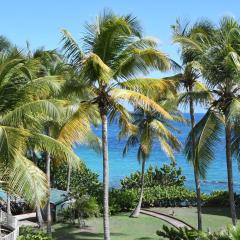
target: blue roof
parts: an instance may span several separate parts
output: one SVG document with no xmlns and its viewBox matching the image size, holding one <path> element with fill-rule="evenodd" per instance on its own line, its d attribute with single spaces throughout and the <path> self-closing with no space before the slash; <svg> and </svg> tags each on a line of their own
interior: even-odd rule
<svg viewBox="0 0 240 240">
<path fill-rule="evenodd" d="M 51 191 L 50 202 L 54 204 L 55 205 L 56 205 L 60 204 L 64 202 L 68 199 L 67 194 L 67 192 L 62 190 L 55 189 L 51 189 Z"/>
</svg>

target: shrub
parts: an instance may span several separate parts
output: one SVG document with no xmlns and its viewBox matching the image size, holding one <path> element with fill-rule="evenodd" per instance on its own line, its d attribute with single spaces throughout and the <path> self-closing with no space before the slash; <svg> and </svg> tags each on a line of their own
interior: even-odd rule
<svg viewBox="0 0 240 240">
<path fill-rule="evenodd" d="M 157 231 L 157 235 L 161 237 L 160 239 L 179 240 L 210 240 L 207 238 L 207 234 L 200 232 L 196 230 L 190 230 L 186 228 L 182 228 L 178 229 L 174 228 L 170 228 L 164 225 L 163 228 L 163 230 L 159 231 Z"/>
<path fill-rule="evenodd" d="M 211 194 L 203 196 L 204 206 L 213 207 L 217 206 L 220 207 L 228 207 L 229 205 L 229 193 L 226 191 L 215 191 L 211 193 Z M 240 204 L 240 196 L 236 194 L 235 195 L 235 200 L 237 205 L 239 206 Z"/>
<path fill-rule="evenodd" d="M 183 186 L 185 181 L 185 176 L 182 176 L 182 172 L 181 168 L 177 168 L 175 164 L 172 164 L 168 165 L 164 164 L 161 168 L 156 167 L 154 168 L 150 166 L 146 171 L 144 176 L 145 178 L 145 187 L 164 186 L 164 187 L 169 186 Z M 133 173 L 128 177 L 125 177 L 121 182 L 121 188 L 124 189 L 140 188 L 141 171 L 135 171 L 137 172 Z"/>
<path fill-rule="evenodd" d="M 99 216 L 99 207 L 97 202 L 96 199 L 88 195 L 76 195 L 75 193 L 74 197 L 74 201 L 66 208 L 62 211 L 63 222 L 67 222 L 73 224 L 75 224 L 75 219 L 77 218 L 80 229 L 82 227 L 82 223 L 84 223 L 84 219 L 89 217 L 96 216 L 96 217 Z"/>
<path fill-rule="evenodd" d="M 111 214 L 114 214 L 119 212 L 132 210 L 136 205 L 138 201 L 138 191 L 134 189 L 125 190 L 117 189 L 112 189 L 110 192 L 110 196 L 109 209 Z"/>
<path fill-rule="evenodd" d="M 23 227 L 21 228 L 20 229 L 20 237 L 19 235 L 18 240 L 52 240 L 52 238 L 48 236 L 45 232 L 31 228 L 32 227 Z"/>
<path fill-rule="evenodd" d="M 164 188 L 160 186 L 156 186 L 149 188 L 145 188 L 145 192 L 144 194 L 142 206 L 145 207 L 161 207 L 190 206 L 195 204 L 195 193 L 189 190 L 184 187 L 170 186 Z M 125 190 L 121 189 L 112 189 L 110 192 L 110 212 L 113 214 L 122 211 L 127 211 L 131 210 L 135 207 L 138 202 L 139 194 L 140 189 L 129 189 Z"/>
<path fill-rule="evenodd" d="M 98 174 L 97 174 L 93 172 L 84 165 L 81 169 L 72 171 L 71 176 L 71 183 L 70 185 L 71 191 L 78 191 L 83 192 L 83 191 L 91 196 L 96 197 L 100 194 L 100 191 L 102 191 L 102 185 L 98 179 Z M 66 190 L 67 186 L 67 178 L 68 166 L 66 165 L 64 166 L 60 166 L 56 168 L 53 174 L 53 182 L 52 184 L 53 188 L 57 188 L 62 190 Z"/>
</svg>

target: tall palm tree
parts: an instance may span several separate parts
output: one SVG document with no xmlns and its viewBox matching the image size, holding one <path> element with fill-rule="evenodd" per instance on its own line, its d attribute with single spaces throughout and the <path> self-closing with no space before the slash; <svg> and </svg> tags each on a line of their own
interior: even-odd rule
<svg viewBox="0 0 240 240">
<path fill-rule="evenodd" d="M 193 166 L 197 201 L 198 225 L 198 230 L 202 230 L 201 200 L 200 176 L 204 178 L 206 175 L 200 175 L 199 167 L 200 163 L 195 153 L 195 138 L 193 129 L 195 125 L 195 105 L 200 104 L 206 106 L 207 102 L 211 97 L 209 92 L 207 88 L 202 81 L 200 81 L 202 65 L 194 58 L 194 54 L 189 54 L 187 50 L 186 52 L 183 44 L 181 47 L 181 58 L 183 62 L 182 73 L 176 75 L 172 77 L 169 77 L 169 79 L 174 79 L 177 83 L 179 91 L 179 104 L 185 106 L 183 107 L 188 107 L 190 116 L 191 125 L 192 143 L 193 155 L 191 159 L 187 158 Z M 173 40 L 177 39 L 180 37 L 185 38 L 190 37 L 194 28 L 203 31 L 208 31 L 209 25 L 203 22 L 195 24 L 193 29 L 188 23 L 183 25 L 178 19 L 175 25 L 172 26 L 173 32 Z"/>
<path fill-rule="evenodd" d="M 138 160 L 141 164 L 141 181 L 140 185 L 141 187 L 139 201 L 136 207 L 130 216 L 133 217 L 138 217 L 140 213 L 143 198 L 144 194 L 144 183 L 145 165 L 146 161 L 149 157 L 153 148 L 154 142 L 159 142 L 162 150 L 173 161 L 175 161 L 174 152 L 172 151 L 176 150 L 179 151 L 181 146 L 180 142 L 177 139 L 172 133 L 172 130 L 176 130 L 171 124 L 168 119 L 166 119 L 160 114 L 154 111 L 149 111 L 138 108 L 133 112 L 133 124 L 137 127 L 137 131 L 129 136 L 123 152 L 124 156 L 126 154 L 131 146 L 138 146 L 137 156 Z M 172 117 L 172 120 L 180 121 L 184 121 L 183 119 L 174 106 L 173 100 L 170 104 L 165 98 L 164 100 L 158 101 L 160 105 L 169 111 Z M 163 97 L 166 93 L 158 93 Z"/>
<path fill-rule="evenodd" d="M 54 78 L 60 78 L 60 91 L 63 86 L 63 83 L 69 80 L 72 76 L 71 67 L 65 63 L 60 55 L 55 51 L 46 51 L 43 49 L 39 49 L 32 53 L 28 45 L 28 58 L 33 59 L 39 61 L 40 65 L 37 75 L 43 78 L 50 77 L 51 84 L 54 84 Z M 59 104 L 58 109 L 59 114 L 58 118 L 54 118 L 54 119 L 50 117 L 41 121 L 41 125 L 45 126 L 44 132 L 48 136 L 50 136 L 55 139 L 58 139 L 60 131 L 62 136 L 64 135 L 61 129 L 71 116 L 70 114 L 74 114 L 74 111 L 68 108 L 71 108 L 71 103 L 66 104 L 66 100 L 62 100 L 61 91 L 55 92 L 51 92 L 47 91 L 43 97 L 45 99 L 52 100 L 56 100 L 63 101 L 63 105 L 69 105 L 67 108 L 61 104 Z M 56 164 L 59 160 L 52 157 L 47 151 L 45 154 L 46 172 L 48 192 L 48 200 L 46 206 L 47 231 L 50 236 L 51 234 L 51 227 L 52 221 L 50 201 L 51 187 L 51 164 L 57 165 Z M 90 124 L 90 120 L 86 118 L 82 118 L 81 122 L 84 127 L 79 128 L 75 130 L 74 135 L 78 137 L 74 139 L 76 143 L 86 143 L 86 141 L 91 140 L 91 147 L 94 143 L 99 145 L 99 142 L 96 137 L 92 134 Z M 64 137 L 61 137 L 60 141 L 66 145 L 68 144 L 64 141 Z M 69 164 L 69 170 L 73 167 Z M 71 149 L 71 145 L 66 146 Z M 39 209 L 36 210 L 39 212 Z"/>
<path fill-rule="evenodd" d="M 80 109 L 84 108 L 88 110 L 93 107 L 96 108 L 100 115 L 102 124 L 103 181 L 104 191 L 103 207 L 104 239 L 106 240 L 110 239 L 109 218 L 109 170 L 108 147 L 108 115 L 111 114 L 115 117 L 118 117 L 120 122 L 124 127 L 133 129 L 132 125 L 129 121 L 129 113 L 122 104 L 123 100 L 132 104 L 147 109 L 153 109 L 160 113 L 167 118 L 171 119 L 171 116 L 160 106 L 152 100 L 140 93 L 142 89 L 147 87 L 161 90 L 167 86 L 160 81 L 152 79 L 136 78 L 136 74 L 142 73 L 147 74 L 150 69 L 166 70 L 170 68 L 170 61 L 166 55 L 156 49 L 157 45 L 156 41 L 151 38 L 142 38 L 142 30 L 138 21 L 130 15 L 122 16 L 117 16 L 110 12 L 104 12 L 104 14 L 98 17 L 95 22 L 86 25 L 86 32 L 82 39 L 82 46 L 81 48 L 67 30 L 63 30 L 63 46 L 66 57 L 79 74 L 80 81 L 72 81 L 72 85 L 71 92 L 83 91 L 85 86 L 91 93 L 91 97 L 80 103 Z"/>
<path fill-rule="evenodd" d="M 236 210 L 234 196 L 232 165 L 232 155 L 235 155 L 238 160 L 239 158 L 238 151 L 236 145 L 238 141 L 232 142 L 233 139 L 237 139 L 237 127 L 239 116 L 237 109 L 239 109 L 239 66 L 240 52 L 238 47 L 239 41 L 240 25 L 234 18 L 225 17 L 220 20 L 219 26 L 215 27 L 208 33 L 199 31 L 196 29 L 195 33 L 190 38 L 183 38 L 179 37 L 179 41 L 184 44 L 188 52 L 194 52 L 203 66 L 202 73 L 208 84 L 214 94 L 215 99 L 212 101 L 208 111 L 201 120 L 194 128 L 195 136 L 195 140 L 197 147 L 196 153 L 200 161 L 202 161 L 202 171 L 214 157 L 214 143 L 219 140 L 222 126 L 224 128 L 226 149 L 226 157 L 228 182 L 229 199 L 232 221 L 235 226 L 237 221 L 236 214 Z M 187 147 L 186 152 L 190 155 L 193 153 L 191 148 Z M 189 141 L 192 140 L 190 136 Z"/>
</svg>

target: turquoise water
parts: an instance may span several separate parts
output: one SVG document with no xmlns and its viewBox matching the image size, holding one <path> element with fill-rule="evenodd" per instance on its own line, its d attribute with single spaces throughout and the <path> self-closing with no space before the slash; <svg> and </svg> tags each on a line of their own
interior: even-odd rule
<svg viewBox="0 0 240 240">
<path fill-rule="evenodd" d="M 109 126 L 109 152 L 110 174 L 110 182 L 111 186 L 118 186 L 120 180 L 125 176 L 130 175 L 130 173 L 140 169 L 139 165 L 136 158 L 136 149 L 130 150 L 127 156 L 123 158 L 122 153 L 125 141 L 119 142 L 117 137 L 118 133 L 118 127 L 115 123 Z M 202 191 L 208 193 L 214 190 L 227 190 L 227 179 L 226 168 L 225 153 L 224 134 L 222 140 L 216 147 L 216 151 L 215 160 L 211 163 L 206 180 L 202 180 Z M 88 167 L 99 174 L 100 181 L 102 178 L 102 159 L 101 155 L 97 154 L 93 151 L 85 147 L 80 146 L 75 148 L 75 151 Z M 186 186 L 190 189 L 194 189 L 194 179 L 192 166 L 187 161 L 182 153 L 176 153 L 177 165 L 183 169 L 183 173 L 186 177 Z M 147 166 L 151 165 L 160 167 L 163 163 L 170 163 L 170 161 L 161 150 L 159 144 L 156 143 L 150 157 L 147 162 Z M 234 183 L 235 191 L 240 192 L 240 174 L 238 170 L 237 162 L 233 160 Z M 181 130 L 181 133 L 177 135 L 180 141 L 184 143 L 189 130 L 187 126 L 178 123 L 177 127 Z M 98 136 L 101 136 L 101 129 L 100 127 L 94 130 Z M 197 120 L 201 118 L 203 114 L 196 114 L 196 118 Z"/>
</svg>

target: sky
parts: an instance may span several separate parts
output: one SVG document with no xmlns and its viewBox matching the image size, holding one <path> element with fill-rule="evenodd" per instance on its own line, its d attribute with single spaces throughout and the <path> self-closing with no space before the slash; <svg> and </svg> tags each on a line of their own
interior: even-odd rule
<svg viewBox="0 0 240 240">
<path fill-rule="evenodd" d="M 33 50 L 44 45 L 46 49 L 55 49 L 61 47 L 60 38 L 61 40 L 61 29 L 68 29 L 76 39 L 80 39 L 84 31 L 84 24 L 90 21 L 94 21 L 95 17 L 105 9 L 110 9 L 119 14 L 127 14 L 131 13 L 139 19 L 143 27 L 145 35 L 156 37 L 159 41 L 159 48 L 173 59 L 179 61 L 178 47 L 172 44 L 171 37 L 171 30 L 170 26 L 175 23 L 177 18 L 193 22 L 207 18 L 217 23 L 222 16 L 232 16 L 239 20 L 240 14 L 240 0 L 170 0 L 166 1 L 160 0 L 93 0 L 66 0 L 1 0 L 0 28 L 0 35 L 4 35 L 17 45 L 21 47 L 25 47 L 28 40 Z M 161 73 L 154 73 L 154 77 L 161 77 Z M 198 107 L 196 111 L 201 112 L 205 109 Z"/>
</svg>

